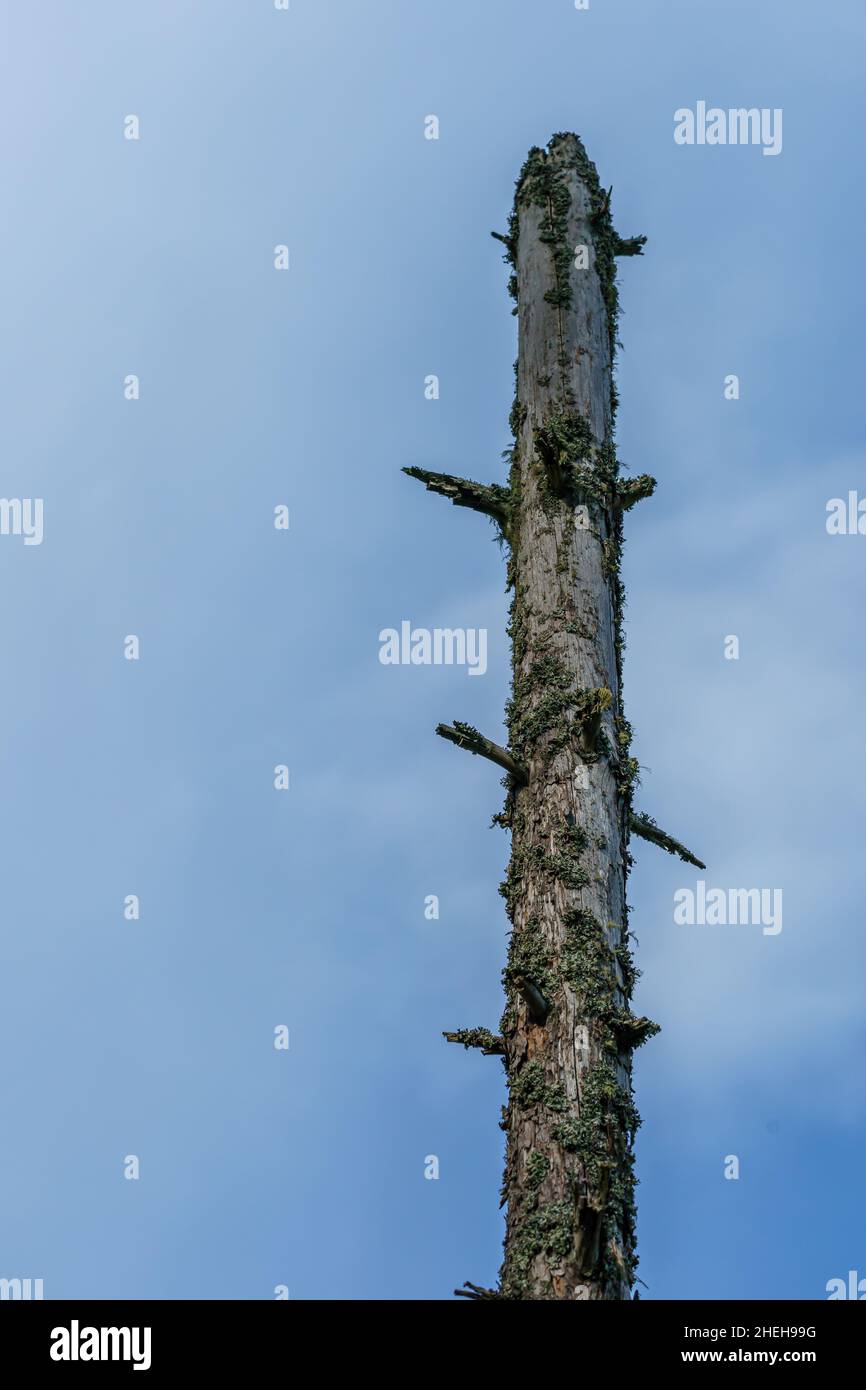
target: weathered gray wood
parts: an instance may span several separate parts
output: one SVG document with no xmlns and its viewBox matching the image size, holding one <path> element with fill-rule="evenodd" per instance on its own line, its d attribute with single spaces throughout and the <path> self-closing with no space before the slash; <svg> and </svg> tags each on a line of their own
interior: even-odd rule
<svg viewBox="0 0 866 1390">
<path fill-rule="evenodd" d="M 507 1223 L 501 1286 L 505 1297 L 578 1300 L 631 1297 L 634 1263 L 632 1204 L 630 1055 L 610 1028 L 610 1015 L 627 1012 L 628 992 L 620 960 L 627 948 L 626 885 L 627 809 L 610 756 L 585 753 L 579 713 L 586 694 L 605 689 L 612 697 L 599 719 L 609 750 L 617 750 L 621 705 L 617 634 L 616 521 L 608 473 L 613 430 L 612 356 L 616 329 L 599 261 L 610 219 L 591 166 L 576 136 L 564 136 L 530 155 L 518 185 L 512 221 L 519 329 L 515 445 L 510 486 L 520 499 L 512 520 L 514 691 L 511 710 L 511 751 L 528 769 L 528 785 L 514 792 L 508 814 L 513 836 L 509 905 L 514 929 L 506 978 L 509 996 L 503 1023 L 510 1086 L 505 1184 Z M 516 982 L 524 959 L 540 959 L 546 976 L 538 982 L 554 1005 L 543 1026 L 535 1022 Z M 572 494 L 557 495 L 537 440 L 558 437 L 560 461 L 576 475 Z M 576 524 L 575 507 L 585 507 L 585 525 Z M 586 248 L 587 268 L 578 268 L 581 247 Z"/>
<path fill-rule="evenodd" d="M 519 320 L 517 387 L 512 416 L 514 439 L 508 488 L 407 469 L 454 502 L 493 514 L 508 541 L 513 675 L 506 750 L 465 724 L 439 725 L 437 733 L 506 769 L 507 798 L 497 821 L 512 833 L 512 854 L 502 890 L 513 929 L 504 976 L 507 1001 L 498 1036 L 479 1028 L 445 1036 L 504 1056 L 510 1097 L 501 1124 L 508 1138 L 502 1199 L 507 1208 L 504 1262 L 497 1291 L 468 1283 L 457 1293 L 468 1298 L 588 1300 L 631 1298 L 636 1269 L 633 1140 L 639 1121 L 631 1095 L 631 1055 L 658 1027 L 629 1009 L 635 974 L 629 947 L 626 894 L 630 831 L 698 865 L 692 853 L 631 806 L 637 770 L 622 702 L 622 592 L 620 564 L 624 512 L 655 489 L 652 477 L 621 478 L 614 448 L 615 391 L 612 373 L 617 331 L 616 256 L 641 254 L 644 237 L 620 238 L 611 223 L 609 198 L 576 135 L 562 135 L 530 153 L 519 179 L 505 244 Z"/>
<path fill-rule="evenodd" d="M 447 497 L 456 505 L 465 507 L 487 514 L 498 526 L 503 538 L 507 538 L 509 518 L 509 498 L 508 489 L 495 485 L 483 485 L 467 479 L 422 469 L 416 466 L 406 466 L 402 471 L 412 477 L 424 482 L 428 490 Z"/>
<path fill-rule="evenodd" d="M 480 755 L 502 767 L 516 783 L 524 783 L 527 775 L 525 769 L 515 761 L 508 751 L 485 737 L 478 730 L 464 722 L 455 720 L 453 725 L 440 724 L 436 726 L 436 734 L 475 755 Z"/>
</svg>

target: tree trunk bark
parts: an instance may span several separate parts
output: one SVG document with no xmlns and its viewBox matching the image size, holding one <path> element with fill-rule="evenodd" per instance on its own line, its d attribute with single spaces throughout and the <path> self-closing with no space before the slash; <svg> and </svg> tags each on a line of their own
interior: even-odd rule
<svg viewBox="0 0 866 1390">
<path fill-rule="evenodd" d="M 632 1139 L 639 1121 L 631 1099 L 631 1052 L 656 1026 L 633 1018 L 628 1007 L 634 976 L 629 950 L 626 897 L 630 800 L 635 773 L 621 701 L 621 513 L 626 503 L 613 446 L 616 321 L 615 255 L 626 253 L 611 224 L 607 198 L 577 136 L 564 135 L 531 152 L 518 182 L 507 244 L 520 321 L 510 489 L 513 687 L 508 713 L 510 753 L 526 771 L 525 785 L 512 781 L 501 821 L 512 830 L 512 856 L 503 890 L 513 928 L 504 979 L 508 1001 L 501 1024 L 509 1081 L 505 1182 L 507 1225 L 500 1294 L 519 1299 L 630 1299 L 636 1263 Z M 527 981 L 550 1003 L 543 1022 L 527 1001 Z"/>
<path fill-rule="evenodd" d="M 512 929 L 504 982 L 507 1000 L 499 1035 L 482 1026 L 449 1031 L 446 1038 L 503 1058 L 509 1081 L 509 1102 L 501 1122 L 508 1141 L 502 1200 L 507 1206 L 505 1256 L 497 1291 L 467 1283 L 458 1293 L 469 1298 L 598 1300 L 631 1298 L 636 1268 L 633 1141 L 639 1120 L 631 1094 L 631 1053 L 659 1029 L 629 1009 L 635 974 L 629 944 L 626 893 L 630 832 L 703 869 L 703 863 L 648 816 L 631 810 L 638 766 L 630 753 L 631 730 L 622 711 L 621 678 L 623 592 L 620 571 L 624 512 L 655 489 L 652 477 L 621 478 L 614 444 L 615 388 L 612 374 L 617 332 L 616 256 L 641 254 L 645 237 L 619 238 L 611 222 L 609 200 L 578 137 L 566 134 L 531 152 L 521 173 L 505 244 L 520 325 L 509 485 L 485 484 L 411 466 L 403 470 L 455 504 L 487 514 L 508 546 L 513 674 L 507 750 L 460 720 L 436 729 L 444 739 L 505 769 L 506 804 L 495 821 L 512 831 L 512 853 L 503 890 Z"/>
</svg>

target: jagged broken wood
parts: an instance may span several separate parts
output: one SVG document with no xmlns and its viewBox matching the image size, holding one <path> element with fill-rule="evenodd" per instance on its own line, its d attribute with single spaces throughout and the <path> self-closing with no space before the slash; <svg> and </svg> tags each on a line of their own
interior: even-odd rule
<svg viewBox="0 0 866 1390">
<path fill-rule="evenodd" d="M 490 236 L 504 244 L 510 253 L 513 253 L 514 247 L 514 240 L 510 235 L 499 233 L 495 231 L 491 231 Z"/>
<path fill-rule="evenodd" d="M 535 445 L 552 489 L 555 495 L 574 504 L 586 499 L 588 478 L 585 465 L 590 463 L 595 467 L 600 461 L 597 452 L 595 458 L 590 450 L 579 462 L 571 458 L 550 429 L 541 426 L 535 433 Z M 633 478 L 618 478 L 608 485 L 611 504 L 624 513 L 641 500 L 651 497 L 657 485 L 656 478 L 644 473 Z"/>
<path fill-rule="evenodd" d="M 681 843 L 659 827 L 653 818 L 645 814 L 631 812 L 629 822 L 632 833 L 678 857 L 685 862 L 702 870 L 706 869 L 706 865 Z"/>
<path fill-rule="evenodd" d="M 480 1027 L 473 1029 L 462 1029 L 451 1032 L 443 1032 L 443 1037 L 449 1042 L 463 1045 L 465 1049 L 475 1048 L 480 1050 L 484 1055 L 505 1055 L 505 1047 L 503 1039 L 486 1028 Z"/>
<path fill-rule="evenodd" d="M 628 238 L 615 237 L 613 252 L 614 256 L 630 256 L 643 254 L 643 248 L 648 238 L 644 235 L 634 237 Z"/>
<path fill-rule="evenodd" d="M 638 1017 L 626 1014 L 613 1018 L 612 1025 L 621 1045 L 632 1050 L 637 1048 L 660 1031 L 659 1025 L 645 1016 Z"/>
<path fill-rule="evenodd" d="M 507 538 L 510 516 L 509 489 L 497 484 L 483 484 L 457 476 L 434 472 L 414 466 L 407 466 L 401 470 L 409 476 L 425 483 L 426 489 L 446 497 L 454 504 L 486 514 L 497 524 L 503 536 Z"/>
<path fill-rule="evenodd" d="M 528 779 L 527 772 L 511 755 L 506 749 L 483 736 L 478 730 L 462 721 L 455 720 L 453 725 L 440 724 L 436 726 L 436 734 L 475 755 L 483 756 L 504 769 L 518 784 L 525 784 Z"/>
<path fill-rule="evenodd" d="M 641 475 L 631 479 L 624 479 L 619 481 L 615 493 L 615 503 L 621 510 L 625 511 L 629 509 L 639 501 L 652 496 L 657 485 L 655 478 L 649 475 Z"/>
</svg>

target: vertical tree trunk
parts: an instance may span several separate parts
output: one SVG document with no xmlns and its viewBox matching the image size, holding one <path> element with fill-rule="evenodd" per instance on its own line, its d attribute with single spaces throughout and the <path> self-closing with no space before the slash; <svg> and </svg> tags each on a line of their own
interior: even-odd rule
<svg viewBox="0 0 866 1390">
<path fill-rule="evenodd" d="M 631 1099 L 630 996 L 633 974 L 628 948 L 626 879 L 631 769 L 621 698 L 619 557 L 621 530 L 614 449 L 615 243 L 605 196 L 576 136 L 564 136 L 531 153 L 518 183 L 510 234 L 519 322 L 515 439 L 510 482 L 514 505 L 511 523 L 513 690 L 508 719 L 511 753 L 528 773 L 526 784 L 511 791 L 505 817 L 512 830 L 512 854 L 505 891 L 513 932 L 505 978 L 508 1002 L 502 1025 L 510 1079 L 505 1186 L 508 1208 L 502 1291 L 513 1298 L 589 1299 L 630 1297 L 635 1261 L 631 1140 L 638 1120 Z M 527 980 L 551 1006 L 533 1011 Z"/>
<path fill-rule="evenodd" d="M 513 686 L 507 714 L 509 748 L 499 748 L 466 723 L 439 727 L 437 733 L 505 768 L 506 804 L 496 821 L 512 832 L 512 853 L 503 890 L 512 929 L 504 982 L 507 1000 L 499 1037 L 481 1027 L 444 1035 L 504 1058 L 510 1099 L 502 1121 L 508 1142 L 502 1198 L 507 1205 L 505 1256 L 497 1292 L 467 1285 L 468 1297 L 589 1300 L 631 1298 L 636 1262 L 632 1142 L 639 1121 L 631 1096 L 631 1054 L 658 1026 L 631 1013 L 629 1004 L 635 976 L 629 945 L 626 898 L 629 833 L 637 833 L 694 864 L 701 861 L 630 806 L 637 770 L 621 701 L 622 595 L 620 572 L 623 512 L 655 487 L 651 477 L 621 478 L 613 441 L 616 398 L 612 372 L 617 330 L 616 255 L 639 254 L 645 238 L 620 239 L 612 227 L 608 198 L 577 136 L 562 135 L 530 153 L 518 181 L 506 245 L 520 329 L 516 395 L 512 415 L 514 441 L 508 487 L 481 484 L 415 468 L 405 470 L 457 504 L 488 513 L 509 545 Z"/>
</svg>

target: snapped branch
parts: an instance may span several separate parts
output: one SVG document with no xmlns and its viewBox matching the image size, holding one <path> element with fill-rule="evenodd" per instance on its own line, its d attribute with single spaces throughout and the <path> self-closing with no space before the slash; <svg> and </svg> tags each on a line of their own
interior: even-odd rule
<svg viewBox="0 0 866 1390">
<path fill-rule="evenodd" d="M 623 511 L 628 510 L 639 501 L 652 496 L 656 487 L 656 480 L 649 475 L 641 475 L 634 478 L 617 480 L 614 500 L 616 505 Z"/>
<path fill-rule="evenodd" d="M 440 724 L 436 726 L 436 734 L 475 755 L 481 755 L 504 769 L 518 784 L 523 785 L 528 781 L 528 775 L 525 769 L 513 759 L 508 750 L 486 738 L 474 727 L 462 721 L 455 720 L 453 725 Z"/>
<path fill-rule="evenodd" d="M 630 829 L 632 833 L 652 843 L 703 871 L 707 866 L 697 858 L 683 845 L 659 827 L 653 818 L 645 814 L 637 814 L 633 812 L 630 815 Z"/>
<path fill-rule="evenodd" d="M 626 1011 L 622 1011 L 612 1019 L 612 1025 L 619 1045 L 627 1050 L 632 1050 L 641 1046 L 644 1042 L 658 1034 L 661 1030 L 659 1025 L 645 1016 L 637 1017 Z"/>
<path fill-rule="evenodd" d="M 643 254 L 643 248 L 647 241 L 647 237 L 644 235 L 628 238 L 623 238 L 616 236 L 613 252 L 615 256 L 630 256 Z"/>
<path fill-rule="evenodd" d="M 505 1055 L 505 1044 L 502 1037 L 494 1034 L 486 1028 L 481 1027 L 472 1029 L 462 1029 L 451 1032 L 443 1032 L 443 1036 L 448 1042 L 462 1044 L 465 1049 L 474 1048 L 480 1049 L 484 1055 Z"/>
<path fill-rule="evenodd" d="M 491 230 L 490 236 L 497 240 L 506 246 L 510 256 L 514 255 L 516 247 L 514 237 Z"/>
<path fill-rule="evenodd" d="M 433 472 L 414 466 L 408 466 L 401 469 L 405 474 L 425 483 L 426 489 L 449 498 L 457 506 L 461 506 L 486 514 L 495 522 L 503 536 L 507 539 L 510 520 L 510 489 L 497 484 L 486 485 L 456 476 Z"/>
</svg>

